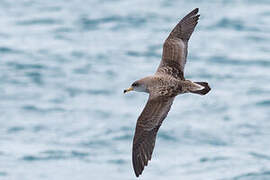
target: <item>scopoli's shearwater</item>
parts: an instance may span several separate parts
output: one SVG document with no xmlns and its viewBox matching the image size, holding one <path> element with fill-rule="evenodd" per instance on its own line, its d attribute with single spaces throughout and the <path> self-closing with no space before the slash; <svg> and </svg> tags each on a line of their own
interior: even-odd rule
<svg viewBox="0 0 270 180">
<path fill-rule="evenodd" d="M 198 22 L 199 16 L 198 11 L 200 9 L 196 8 L 188 14 L 177 24 L 168 37 L 163 45 L 163 50 L 162 59 L 158 68 L 155 74 L 136 81 L 128 89 L 124 90 L 124 93 L 134 90 L 136 91 L 149 93 L 149 98 L 147 103 L 141 114 L 138 118 L 133 143 L 133 147 L 132 158 L 134 171 L 137 177 L 141 174 L 148 162 L 151 158 L 155 143 L 157 133 L 163 121 L 166 117 L 170 109 L 174 99 L 177 95 L 185 93 L 194 93 L 204 95 L 208 93 L 211 89 L 207 82 L 193 82 L 184 78 L 184 69 L 186 62 L 187 55 L 188 41 Z"/>
</svg>

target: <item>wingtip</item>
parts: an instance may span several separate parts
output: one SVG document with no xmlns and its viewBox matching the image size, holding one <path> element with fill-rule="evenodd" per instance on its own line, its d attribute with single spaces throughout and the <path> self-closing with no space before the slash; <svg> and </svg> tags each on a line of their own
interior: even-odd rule
<svg viewBox="0 0 270 180">
<path fill-rule="evenodd" d="M 197 18 L 197 22 L 200 18 L 200 14 L 197 14 L 197 15 L 193 17 Z"/>
<path fill-rule="evenodd" d="M 134 154 L 132 158 L 134 172 L 136 177 L 139 177 L 141 175 L 144 168 L 141 163 L 140 165 L 140 161 L 139 163 L 138 161 L 135 157 Z"/>
<path fill-rule="evenodd" d="M 136 171 L 135 169 L 134 173 L 135 171 L 135 175 L 137 178 L 142 174 L 142 170 L 140 173 L 140 171 Z"/>
</svg>

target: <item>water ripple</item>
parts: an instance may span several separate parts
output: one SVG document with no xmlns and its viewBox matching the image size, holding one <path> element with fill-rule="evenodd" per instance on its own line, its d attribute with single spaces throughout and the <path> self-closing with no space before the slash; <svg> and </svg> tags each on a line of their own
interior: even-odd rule
<svg viewBox="0 0 270 180">
<path fill-rule="evenodd" d="M 270 105 L 270 100 L 262 100 L 264 101 L 257 102 L 256 105 L 264 107 L 269 107 Z"/>
<path fill-rule="evenodd" d="M 270 156 L 260 153 L 252 152 L 248 153 L 255 158 L 258 159 L 270 160 Z"/>
<path fill-rule="evenodd" d="M 237 19 L 223 18 L 219 20 L 214 26 L 214 28 L 220 28 L 231 29 L 239 31 L 246 31 L 246 30 L 250 31 L 254 31 L 255 32 L 260 30 L 256 28 L 251 26 L 247 26 L 244 21 Z M 212 26 L 211 29 L 213 28 Z"/>
<path fill-rule="evenodd" d="M 55 108 L 41 108 L 34 105 L 26 105 L 22 107 L 23 110 L 28 111 L 39 113 L 43 113 L 56 112 L 62 112 L 66 110 L 62 108 L 53 107 Z"/>
<path fill-rule="evenodd" d="M 6 172 L 0 171 L 0 176 L 7 176 L 9 174 Z"/>
<path fill-rule="evenodd" d="M 42 69 L 46 69 L 46 66 L 41 64 L 25 64 L 14 62 L 8 62 L 7 65 L 16 69 L 17 70 L 21 70 L 36 69 L 40 70 Z"/>
<path fill-rule="evenodd" d="M 27 161 L 39 161 L 56 160 L 62 160 L 70 158 L 77 158 L 79 159 L 84 158 L 89 156 L 89 153 L 82 152 L 76 151 L 66 152 L 64 151 L 49 150 L 39 153 L 39 155 L 27 155 L 22 157 L 22 160 Z"/>
<path fill-rule="evenodd" d="M 51 25 L 60 24 L 63 22 L 60 20 L 58 20 L 50 18 L 38 18 L 40 19 L 34 19 L 26 20 L 16 21 L 18 22 L 15 24 L 19 25 L 24 26 L 37 25 L 35 26 L 42 25 Z"/>
<path fill-rule="evenodd" d="M 4 46 L 0 47 L 0 54 L 6 54 L 19 53 L 19 51 L 13 49 L 8 47 L 2 47 Z"/>
<path fill-rule="evenodd" d="M 226 157 L 223 157 L 219 156 L 221 157 L 216 157 L 210 158 L 206 157 L 200 158 L 200 162 L 202 163 L 211 162 L 222 161 L 230 159 Z"/>
<path fill-rule="evenodd" d="M 16 133 L 24 130 L 24 127 L 19 126 L 16 126 L 12 127 L 8 129 L 8 133 Z"/>
<path fill-rule="evenodd" d="M 141 26 L 146 23 L 146 18 L 138 16 L 134 16 L 130 15 L 128 16 L 112 16 L 100 18 L 95 18 L 97 19 L 92 18 L 82 17 L 79 21 L 82 26 L 83 29 L 86 30 L 94 30 L 98 29 L 100 25 L 112 23 L 113 24 L 112 29 L 116 30 L 117 29 L 133 26 Z"/>
<path fill-rule="evenodd" d="M 255 180 L 253 179 L 260 180 L 268 180 L 270 177 L 270 171 L 266 171 L 262 172 L 252 172 L 241 175 L 234 178 L 232 179 L 235 180 Z"/>
<path fill-rule="evenodd" d="M 249 66 L 254 65 L 266 67 L 264 66 L 270 66 L 270 61 L 257 59 L 255 60 L 243 60 L 233 59 L 228 57 L 222 56 L 213 56 L 209 58 L 208 61 L 212 63 L 216 63 L 228 65 L 234 65 L 234 66 L 238 65 Z"/>
</svg>

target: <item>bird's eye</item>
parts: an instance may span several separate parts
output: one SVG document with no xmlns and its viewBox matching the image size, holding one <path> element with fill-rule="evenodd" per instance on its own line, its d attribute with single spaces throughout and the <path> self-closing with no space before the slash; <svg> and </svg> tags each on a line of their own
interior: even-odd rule
<svg viewBox="0 0 270 180">
<path fill-rule="evenodd" d="M 133 83 L 132 86 L 134 87 L 138 86 L 138 83 Z"/>
</svg>

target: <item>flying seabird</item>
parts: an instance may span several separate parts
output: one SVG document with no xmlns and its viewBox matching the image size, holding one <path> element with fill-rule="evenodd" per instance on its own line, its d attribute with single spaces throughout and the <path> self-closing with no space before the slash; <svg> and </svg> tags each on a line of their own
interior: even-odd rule
<svg viewBox="0 0 270 180">
<path fill-rule="evenodd" d="M 163 48 L 162 59 L 158 68 L 154 75 L 148 76 L 134 82 L 130 88 L 124 90 L 124 93 L 134 90 L 135 91 L 149 93 L 149 97 L 146 105 L 139 117 L 137 121 L 135 133 L 133 140 L 132 159 L 134 171 L 137 177 L 141 174 L 148 162 L 151 158 L 155 144 L 156 136 L 159 129 L 163 121 L 166 117 L 170 109 L 174 99 L 177 95 L 185 93 L 194 93 L 204 95 L 208 93 L 211 89 L 207 82 L 193 82 L 184 78 L 184 69 L 186 62 L 188 45 L 188 41 L 198 22 L 199 16 L 198 11 L 200 9 L 196 8 L 188 14 L 177 24 L 163 44 Z"/>
</svg>

